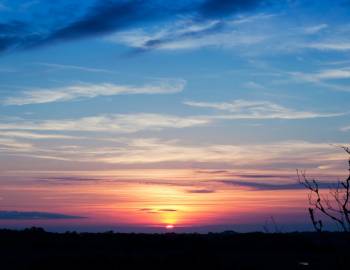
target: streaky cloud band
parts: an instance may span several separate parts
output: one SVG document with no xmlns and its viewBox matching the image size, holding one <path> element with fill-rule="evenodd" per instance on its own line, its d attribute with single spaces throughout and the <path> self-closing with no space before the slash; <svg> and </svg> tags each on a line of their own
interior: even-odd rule
<svg viewBox="0 0 350 270">
<path fill-rule="evenodd" d="M 55 213 L 45 212 L 34 212 L 14 211 L 0 211 L 0 220 L 35 220 L 56 219 L 81 219 L 86 217 L 68 215 Z"/>
<path fill-rule="evenodd" d="M 10 97 L 6 98 L 3 102 L 4 105 L 16 105 L 41 104 L 45 103 L 69 101 L 81 98 L 92 98 L 102 96 L 129 95 L 133 95 L 142 94 L 146 95 L 155 94 L 172 94 L 182 92 L 186 84 L 186 81 L 181 79 L 173 79 L 171 80 L 159 80 L 151 84 L 146 84 L 142 86 L 124 85 L 118 85 L 109 83 L 93 84 L 80 84 L 57 88 L 47 89 L 36 89 L 23 92 L 20 96 Z"/>
</svg>

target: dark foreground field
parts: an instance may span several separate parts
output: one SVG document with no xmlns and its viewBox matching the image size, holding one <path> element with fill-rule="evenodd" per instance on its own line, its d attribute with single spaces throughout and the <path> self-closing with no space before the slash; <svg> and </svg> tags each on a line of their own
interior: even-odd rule
<svg viewBox="0 0 350 270">
<path fill-rule="evenodd" d="M 340 233 L 325 233 L 321 235 L 310 233 L 267 234 L 260 233 L 238 234 L 229 233 L 201 235 L 197 234 L 115 234 L 111 233 L 91 234 L 85 234 L 67 233 L 63 234 L 47 233 L 38 229 L 19 231 L 0 230 L 0 270 L 27 269 L 59 269 L 63 270 L 72 269 L 211 269 L 350 269 L 350 241 L 348 236 Z"/>
</svg>

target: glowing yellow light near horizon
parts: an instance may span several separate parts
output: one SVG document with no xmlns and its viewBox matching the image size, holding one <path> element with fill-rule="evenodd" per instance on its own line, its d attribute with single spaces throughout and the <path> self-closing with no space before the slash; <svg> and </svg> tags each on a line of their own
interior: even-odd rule
<svg viewBox="0 0 350 270">
<path fill-rule="evenodd" d="M 166 224 L 166 229 L 169 230 L 170 230 L 174 229 L 174 225 L 168 224 L 167 226 Z"/>
</svg>

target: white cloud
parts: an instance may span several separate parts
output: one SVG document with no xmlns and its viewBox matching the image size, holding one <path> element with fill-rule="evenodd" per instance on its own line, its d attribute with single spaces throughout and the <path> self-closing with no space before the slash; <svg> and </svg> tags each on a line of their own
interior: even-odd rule
<svg viewBox="0 0 350 270">
<path fill-rule="evenodd" d="M 263 14 L 250 17 L 241 17 L 235 20 L 229 21 L 211 20 L 203 22 L 198 22 L 190 20 L 182 20 L 170 25 L 166 25 L 161 28 L 149 29 L 142 29 L 120 32 L 108 37 L 107 40 L 120 44 L 123 44 L 133 48 L 144 50 L 154 49 L 165 50 L 173 50 L 194 49 L 206 47 L 233 47 L 241 45 L 251 45 L 260 43 L 266 39 L 266 35 L 258 31 L 253 34 L 238 30 L 236 25 L 242 25 L 254 22 L 259 20 L 271 18 L 274 15 L 266 15 Z"/>
<path fill-rule="evenodd" d="M 0 138 L 0 149 L 1 151 L 18 152 L 30 152 L 34 150 L 33 145 L 29 143 L 20 142 L 14 139 L 6 138 Z"/>
<path fill-rule="evenodd" d="M 172 24 L 166 24 L 161 26 L 136 29 L 129 31 L 119 32 L 108 37 L 107 40 L 115 43 L 142 50 L 173 50 L 196 49 L 211 47 L 234 49 L 239 49 L 241 54 L 243 53 L 249 55 L 278 53 L 294 53 L 305 49 L 330 50 L 334 50 L 345 51 L 350 49 L 350 43 L 346 42 L 335 42 L 333 41 L 341 36 L 340 30 L 328 31 L 323 31 L 329 28 L 328 24 L 324 23 L 313 25 L 298 26 L 294 23 L 286 22 L 282 14 L 260 14 L 252 16 L 239 16 L 231 20 L 210 20 L 198 22 L 199 21 L 188 19 L 182 19 Z M 316 35 L 320 35 L 320 41 L 316 42 L 310 40 L 310 35 Z M 329 42 L 326 40 L 332 40 L 333 42 Z"/>
<path fill-rule="evenodd" d="M 342 115 L 344 113 L 321 113 L 306 111 L 299 111 L 286 108 L 280 105 L 265 101 L 256 101 L 237 100 L 230 102 L 223 102 L 219 103 L 209 102 L 202 102 L 188 101 L 183 103 L 189 106 L 204 108 L 209 108 L 228 112 L 227 113 L 218 115 L 177 116 L 173 115 L 144 113 L 132 114 L 121 114 L 101 115 L 72 119 L 48 120 L 28 120 L 14 119 L 9 122 L 4 121 L 0 122 L 0 130 L 13 130 L 10 132 L 8 131 L 2 134 L 17 137 L 36 139 L 52 138 L 61 139 L 67 138 L 63 135 L 57 135 L 30 133 L 19 133 L 18 131 L 30 130 L 34 131 L 81 131 L 100 132 L 123 133 L 131 133 L 146 130 L 151 130 L 155 131 L 170 128 L 185 128 L 206 125 L 211 123 L 216 120 L 255 119 L 303 119 L 323 117 L 334 117 Z"/>
<path fill-rule="evenodd" d="M 194 39 L 192 38 L 170 42 L 159 46 L 159 49 L 172 50 L 191 49 L 195 49 L 205 47 L 226 47 L 226 48 L 238 46 L 244 46 L 256 44 L 264 41 L 266 37 L 263 35 L 258 35 L 254 36 L 231 32 L 221 33 L 213 34 L 203 37 L 199 37 Z"/>
<path fill-rule="evenodd" d="M 327 24 L 318 24 L 320 25 L 309 26 L 304 28 L 303 31 L 306 34 L 314 34 L 318 33 L 323 30 L 329 27 L 328 26 Z"/>
<path fill-rule="evenodd" d="M 130 133 L 145 130 L 160 130 L 166 128 L 183 128 L 208 124 L 211 120 L 207 117 L 184 117 L 167 115 L 139 113 L 140 114 L 129 114 L 103 115 L 76 119 L 54 120 L 20 121 L 14 121 L 7 123 L 0 123 L 0 130 L 30 130 L 53 131 L 82 131 L 105 132 Z"/>
<path fill-rule="evenodd" d="M 72 136 L 57 134 L 49 134 L 37 133 L 22 131 L 1 131 L 0 136 L 1 137 L 12 137 L 28 139 L 36 139 L 40 140 L 45 139 L 68 139 L 81 138 Z"/>
<path fill-rule="evenodd" d="M 308 160 L 304 162 L 314 163 L 327 161 L 335 159 L 342 160 L 341 154 L 333 156 L 334 150 L 330 145 L 313 143 L 302 141 L 287 141 L 267 144 L 233 145 L 193 145 L 187 146 L 178 141 L 163 141 L 156 139 L 138 139 L 130 141 L 125 149 L 121 151 L 119 150 L 104 157 L 100 157 L 100 161 L 110 163 L 145 163 L 168 162 L 206 162 L 233 163 L 234 166 L 245 166 L 252 167 L 264 164 L 293 163 L 297 163 L 301 160 Z"/>
<path fill-rule="evenodd" d="M 320 166 L 331 166 L 334 168 L 339 168 L 339 164 L 344 161 L 344 154 L 340 150 L 325 143 L 315 143 L 303 141 L 284 141 L 272 143 L 260 144 L 214 144 L 198 143 L 190 145 L 181 141 L 175 140 L 165 140 L 154 138 L 141 138 L 135 139 L 129 138 L 125 138 L 119 142 L 102 146 L 98 146 L 93 144 L 86 145 L 82 143 L 74 145 L 65 145 L 43 144 L 34 146 L 23 144 L 19 142 L 7 141 L 4 143 L 10 145 L 2 149 L 3 155 L 9 155 L 21 157 L 26 157 L 73 162 L 87 162 L 97 164 L 118 164 L 122 168 L 127 165 L 150 166 L 160 167 L 159 163 L 168 163 L 172 169 L 195 164 L 205 164 L 206 168 L 214 168 L 218 165 L 235 168 L 235 170 L 250 168 L 256 170 L 267 168 L 273 168 L 274 170 L 285 169 L 292 171 L 296 168 L 305 167 L 312 169 L 316 169 Z M 2 144 L 0 139 L 0 149 Z"/>
<path fill-rule="evenodd" d="M 305 47 L 313 49 L 315 49 L 323 51 L 334 51 L 345 52 L 350 50 L 350 42 L 318 42 L 316 43 L 312 43 L 305 45 Z"/>
<path fill-rule="evenodd" d="M 243 16 L 241 15 L 234 19 L 228 22 L 228 24 L 235 25 L 246 24 L 250 24 L 254 22 L 260 22 L 263 20 L 267 20 L 276 17 L 280 16 L 280 14 L 270 14 L 260 13 L 260 14 L 248 16 Z"/>
<path fill-rule="evenodd" d="M 324 117 L 334 117 L 344 115 L 344 113 L 321 113 L 309 111 L 301 111 L 290 109 L 274 103 L 266 101 L 257 101 L 235 100 L 231 102 L 204 102 L 188 101 L 183 103 L 189 106 L 204 108 L 214 109 L 227 112 L 224 114 L 211 114 L 191 116 L 181 116 L 162 114 L 143 113 L 131 114 L 117 114 L 101 115 L 72 119 L 46 120 L 33 120 L 13 119 L 10 121 L 3 120 L 0 124 L 0 130 L 7 131 L 2 133 L 9 136 L 33 139 L 65 139 L 67 135 L 43 134 L 23 132 L 27 130 L 34 131 L 82 131 L 99 132 L 122 133 L 132 133 L 145 130 L 151 130 L 155 131 L 172 128 L 184 128 L 207 125 L 217 120 L 254 119 L 304 119 Z"/>
<path fill-rule="evenodd" d="M 287 108 L 277 104 L 271 102 L 265 101 L 253 101 L 239 100 L 235 100 L 231 102 L 202 102 L 188 101 L 183 103 L 185 104 L 194 107 L 208 108 L 231 112 L 233 114 L 225 115 L 215 116 L 215 118 L 222 119 L 288 119 L 303 119 L 323 117 L 333 117 L 343 115 L 342 113 L 321 113 L 306 111 L 299 111 Z"/>
<path fill-rule="evenodd" d="M 215 33 L 208 35 L 200 37 L 190 37 L 181 39 L 177 39 L 169 40 L 166 36 L 162 36 L 162 33 L 146 34 L 145 32 L 138 30 L 140 31 L 133 31 L 120 33 L 116 34 L 113 38 L 116 42 L 121 43 L 134 48 L 146 50 L 158 49 L 161 50 L 175 50 L 196 49 L 206 47 L 230 47 L 240 45 L 245 45 L 254 44 L 258 43 L 265 38 L 262 36 L 253 36 L 235 35 L 231 32 L 223 33 Z"/>
<path fill-rule="evenodd" d="M 346 127 L 343 127 L 339 130 L 346 132 L 346 131 L 350 131 L 350 126 L 344 126 Z"/>
<path fill-rule="evenodd" d="M 322 70 L 318 72 L 313 73 L 295 72 L 288 72 L 289 76 L 291 76 L 293 82 L 299 83 L 304 82 L 312 83 L 320 87 L 328 88 L 332 90 L 337 91 L 349 92 L 350 88 L 347 84 L 336 82 L 331 82 L 335 80 L 339 80 L 350 79 L 350 68 L 342 68 L 340 69 L 332 69 Z"/>
<path fill-rule="evenodd" d="M 244 86 L 251 89 L 262 90 L 266 90 L 266 88 L 262 85 L 253 81 L 248 81 L 248 82 L 244 84 Z"/>
<path fill-rule="evenodd" d="M 346 79 L 350 78 L 350 69 L 328 69 L 330 70 L 325 70 L 315 74 L 311 75 L 310 74 L 310 79 L 319 80 L 323 80 L 342 79 Z"/>
<path fill-rule="evenodd" d="M 60 69 L 64 70 L 65 69 L 72 70 L 76 70 L 88 72 L 99 73 L 110 73 L 112 74 L 117 73 L 117 72 L 105 69 L 94 68 L 81 66 L 71 65 L 67 65 L 52 63 L 36 63 L 38 64 L 42 66 L 43 66 L 55 69 Z"/>
<path fill-rule="evenodd" d="M 157 83 L 144 85 L 145 86 L 132 86 L 118 85 L 106 83 L 102 84 L 82 84 L 52 89 L 40 89 L 23 92 L 21 96 L 13 97 L 9 97 L 4 100 L 2 104 L 9 105 L 17 105 L 36 104 L 45 103 L 74 100 L 80 98 L 92 98 L 100 96 L 109 96 L 130 94 L 128 95 L 137 94 L 168 94 L 182 92 L 186 83 L 184 80 L 176 79 L 172 80 L 161 80 Z"/>
</svg>

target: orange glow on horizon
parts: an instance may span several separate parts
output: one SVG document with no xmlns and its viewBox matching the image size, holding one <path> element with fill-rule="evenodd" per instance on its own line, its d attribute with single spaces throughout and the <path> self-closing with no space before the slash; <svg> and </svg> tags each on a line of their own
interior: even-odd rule
<svg viewBox="0 0 350 270">
<path fill-rule="evenodd" d="M 14 206 L 12 210 L 54 212 L 87 217 L 87 218 L 70 221 L 78 224 L 120 226 L 141 226 L 171 229 L 175 227 L 192 227 L 215 224 L 241 224 L 257 222 L 263 224 L 269 216 L 283 214 L 304 213 L 307 200 L 305 190 L 254 190 L 250 188 L 224 184 L 218 180 L 219 176 L 204 172 L 200 172 L 198 177 L 195 170 L 171 170 L 155 171 L 154 174 L 148 175 L 149 171 L 144 172 L 146 180 L 141 181 L 141 172 L 136 170 L 135 175 L 135 180 L 131 180 L 132 172 L 121 171 L 125 178 L 120 180 L 117 176 L 106 177 L 99 181 L 72 181 L 69 185 L 64 182 L 51 184 L 43 182 L 37 183 L 23 181 L 20 186 L 9 183 L 3 187 L 7 194 L 1 202 Z M 101 176 L 88 175 L 87 178 L 96 178 Z M 49 221 L 58 223 L 61 221 Z"/>
</svg>

